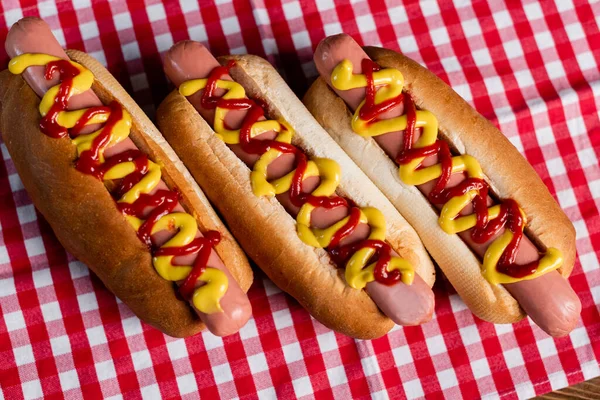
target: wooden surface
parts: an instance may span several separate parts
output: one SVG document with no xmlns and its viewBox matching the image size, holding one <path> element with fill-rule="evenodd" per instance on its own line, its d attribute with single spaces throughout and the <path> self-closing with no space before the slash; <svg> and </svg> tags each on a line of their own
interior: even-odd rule
<svg viewBox="0 0 600 400">
<path fill-rule="evenodd" d="M 555 400 L 578 399 L 600 399 L 600 377 L 598 377 L 588 381 L 547 394 L 536 398 L 539 400 Z"/>
</svg>

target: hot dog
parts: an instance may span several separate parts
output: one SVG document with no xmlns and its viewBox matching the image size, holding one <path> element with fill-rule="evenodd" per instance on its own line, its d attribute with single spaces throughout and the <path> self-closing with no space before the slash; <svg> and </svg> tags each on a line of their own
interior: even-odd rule
<svg viewBox="0 0 600 400">
<path fill-rule="evenodd" d="M 400 54 L 380 48 L 361 48 L 350 36 L 342 34 L 323 39 L 313 57 L 320 76 L 306 94 L 303 102 L 329 133 L 377 185 L 416 229 L 430 253 L 471 310 L 482 319 L 497 323 L 516 322 L 526 314 L 547 333 L 553 336 L 565 336 L 576 326 L 581 310 L 580 300 L 567 281 L 575 261 L 575 237 L 574 228 L 532 168 L 503 135 L 438 78 L 415 62 Z"/>
<path fill-rule="evenodd" d="M 268 62 L 256 56 L 231 56 L 215 59 L 201 43 L 187 41 L 176 44 L 165 54 L 164 65 L 165 73 L 178 88 L 160 106 L 157 113 L 158 124 L 162 132 L 225 219 L 245 250 L 279 287 L 294 297 L 319 321 L 332 329 L 356 338 L 374 338 L 384 335 L 394 324 L 415 325 L 428 321 L 433 313 L 434 299 L 431 289 L 434 279 L 434 269 L 415 232 L 357 167 L 323 131 Z"/>
<path fill-rule="evenodd" d="M 48 221 L 64 247 L 92 269 L 110 290 L 125 303 L 142 319 L 171 336 L 184 337 L 197 333 L 206 326 L 213 334 L 222 336 L 236 333 L 251 316 L 251 306 L 246 293 L 252 281 L 252 272 L 245 256 L 180 161 L 150 121 L 106 69 L 85 53 L 63 50 L 44 21 L 36 18 L 24 18 L 11 27 L 4 46 L 11 59 L 8 70 L 0 74 L 0 128 L 5 143 L 24 185 L 36 206 Z"/>
</svg>

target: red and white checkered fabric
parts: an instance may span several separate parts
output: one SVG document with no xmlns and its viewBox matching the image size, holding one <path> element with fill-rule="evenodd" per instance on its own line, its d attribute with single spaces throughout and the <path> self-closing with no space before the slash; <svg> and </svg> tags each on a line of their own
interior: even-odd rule
<svg viewBox="0 0 600 400">
<path fill-rule="evenodd" d="M 600 375 L 600 313 L 600 272 L 598 259 L 600 252 L 600 106 L 600 4 L 568 0 L 503 4 L 483 1 L 405 1 L 323 1 L 239 0 L 195 3 L 187 0 L 161 2 L 81 0 L 3 0 L 0 4 L 0 43 L 11 24 L 23 16 L 43 16 L 63 46 L 87 51 L 104 63 L 150 115 L 170 89 L 161 67 L 160 54 L 177 41 L 189 38 L 207 43 L 215 54 L 248 52 L 268 57 L 283 72 L 293 90 L 302 95 L 316 73 L 311 61 L 313 47 L 326 35 L 344 31 L 363 43 L 400 50 L 430 68 L 487 117 L 495 122 L 532 164 L 575 225 L 579 258 L 570 281 L 584 303 L 581 322 L 569 337 L 553 341 L 528 320 L 512 325 L 497 326 L 477 320 L 441 279 L 436 286 L 436 312 L 433 321 L 419 327 L 397 328 L 379 340 L 357 341 L 326 329 L 259 273 L 249 293 L 255 316 L 238 334 L 222 339 L 206 333 L 184 340 L 174 340 L 143 324 L 80 263 L 67 255 L 44 220 L 35 211 L 3 144 L 0 176 L 0 399 L 157 397 L 216 398 L 378 398 L 522 398 L 544 393 Z M 7 54 L 0 52 L 0 66 L 7 66 Z"/>
</svg>

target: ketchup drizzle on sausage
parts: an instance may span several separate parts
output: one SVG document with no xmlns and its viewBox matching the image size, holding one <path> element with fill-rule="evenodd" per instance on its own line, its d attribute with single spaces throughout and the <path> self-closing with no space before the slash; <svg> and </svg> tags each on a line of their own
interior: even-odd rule
<svg viewBox="0 0 600 400">
<path fill-rule="evenodd" d="M 83 173 L 91 175 L 101 180 L 108 171 L 115 166 L 124 162 L 133 162 L 135 170 L 120 180 L 111 194 L 116 198 L 120 198 L 142 179 L 148 171 L 148 156 L 137 149 L 127 150 L 100 162 L 100 154 L 110 141 L 111 133 L 115 125 L 123 116 L 122 106 L 114 100 L 107 106 L 90 107 L 70 130 L 59 125 L 57 121 L 58 114 L 66 109 L 74 78 L 81 72 L 67 60 L 57 60 L 46 64 L 45 79 L 50 80 L 58 72 L 61 82 L 54 104 L 40 122 L 40 128 L 43 133 L 53 138 L 76 137 L 90 120 L 98 114 L 110 113 L 99 134 L 93 140 L 89 149 L 82 152 L 76 164 L 76 169 Z M 148 246 L 154 256 L 168 255 L 175 256 L 198 254 L 190 273 L 179 287 L 179 291 L 186 300 L 193 295 L 197 281 L 206 268 L 212 248 L 220 242 L 222 236 L 216 231 L 204 232 L 204 237 L 195 238 L 189 245 L 178 247 L 154 248 L 151 239 L 152 228 L 159 219 L 173 211 L 178 202 L 178 192 L 171 190 L 158 190 L 153 194 L 142 193 L 134 203 L 117 202 L 117 207 L 123 214 L 145 219 L 137 233 L 141 241 Z M 148 209 L 152 210 L 145 216 Z"/>
<path fill-rule="evenodd" d="M 42 119 L 40 123 L 40 128 L 43 133 L 53 138 L 62 138 L 68 136 L 68 130 L 57 123 L 56 119 L 61 111 L 66 110 L 68 101 L 73 83 L 73 79 L 79 74 L 79 70 L 66 60 L 58 60 L 47 63 L 45 74 L 45 80 L 51 80 L 54 73 L 59 72 L 61 83 L 54 103 L 46 115 Z"/>
<path fill-rule="evenodd" d="M 349 218 L 345 225 L 335 233 L 327 249 L 331 254 L 333 259 L 338 265 L 342 265 L 357 251 L 364 248 L 373 248 L 376 252 L 372 258 L 377 260 L 374 272 L 375 280 L 383 284 L 392 285 L 401 280 L 401 274 L 399 270 L 386 271 L 391 258 L 391 247 L 383 241 L 365 239 L 347 246 L 339 246 L 340 241 L 354 232 L 360 222 L 360 209 L 348 200 L 340 196 L 316 196 L 302 191 L 302 184 L 308 163 L 308 159 L 305 153 L 294 145 L 274 140 L 259 140 L 251 137 L 252 126 L 264 116 L 264 110 L 258 102 L 249 98 L 243 99 L 227 100 L 215 95 L 218 80 L 229 73 L 229 71 L 236 63 L 232 60 L 227 65 L 216 67 L 211 71 L 201 98 L 201 104 L 203 108 L 210 109 L 220 108 L 234 110 L 244 109 L 248 111 L 240 127 L 240 146 L 244 152 L 260 156 L 272 148 L 286 154 L 295 154 L 295 170 L 289 192 L 290 200 L 294 206 L 300 207 L 306 203 L 328 209 L 343 206 L 350 208 Z"/>
<path fill-rule="evenodd" d="M 452 188 L 445 188 L 452 174 L 452 154 L 447 142 L 438 139 L 434 144 L 420 148 L 414 148 L 416 124 L 416 107 L 409 93 L 403 93 L 396 97 L 379 104 L 375 104 L 375 88 L 373 73 L 380 70 L 379 65 L 369 59 L 363 59 L 361 65 L 367 81 L 365 103 L 360 112 L 360 118 L 372 121 L 387 111 L 401 104 L 405 107 L 407 119 L 407 126 L 404 131 L 403 148 L 396 157 L 396 162 L 402 165 L 410 162 L 414 159 L 437 155 L 442 168 L 442 172 L 428 198 L 432 204 L 443 204 L 454 197 L 463 195 L 472 190 L 478 190 L 478 194 L 473 199 L 474 212 L 478 221 L 470 234 L 473 241 L 480 244 L 488 241 L 503 228 L 508 229 L 513 235 L 511 241 L 500 258 L 496 267 L 498 271 L 515 278 L 521 278 L 535 273 L 540 260 L 522 265 L 514 264 L 519 244 L 522 240 L 524 220 L 516 201 L 508 199 L 502 201 L 500 212 L 497 218 L 489 221 L 486 199 L 489 191 L 489 185 L 484 180 L 477 178 L 468 178 Z"/>
<path fill-rule="evenodd" d="M 216 231 L 207 231 L 204 237 L 194 239 L 190 244 L 182 247 L 163 247 L 155 251 L 155 256 L 161 256 L 165 255 L 180 256 L 198 253 L 198 255 L 190 273 L 180 286 L 179 291 L 184 298 L 190 298 L 193 294 L 197 280 L 201 276 L 205 269 L 211 252 L 212 247 L 217 245 L 221 239 L 221 234 Z"/>
</svg>

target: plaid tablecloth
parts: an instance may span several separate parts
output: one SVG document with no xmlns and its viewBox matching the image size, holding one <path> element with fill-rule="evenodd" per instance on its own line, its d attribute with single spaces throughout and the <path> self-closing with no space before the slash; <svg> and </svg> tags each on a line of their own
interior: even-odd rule
<svg viewBox="0 0 600 400">
<path fill-rule="evenodd" d="M 268 57 L 283 73 L 294 90 L 301 96 L 316 73 L 311 61 L 312 51 L 323 36 L 343 31 L 353 35 L 359 42 L 400 50 L 433 70 L 487 117 L 495 122 L 532 164 L 575 225 L 579 258 L 570 281 L 584 303 L 581 322 L 569 337 L 553 341 L 528 320 L 513 325 L 495 326 L 476 319 L 442 278 L 437 282 L 435 319 L 421 327 L 397 328 L 379 340 L 359 341 L 334 333 L 316 322 L 292 299 L 284 294 L 259 272 L 249 294 L 255 315 L 239 334 L 222 339 L 206 333 L 184 340 L 172 339 L 143 324 L 80 263 L 65 253 L 46 222 L 35 211 L 3 144 L 0 174 L 0 398 L 157 398 L 161 397 L 209 398 L 389 398 L 499 398 L 531 397 L 600 375 L 600 313 L 600 274 L 598 258 L 600 250 L 600 117 L 599 113 L 600 91 L 600 3 L 568 0 L 536 3 L 469 1 L 351 1 L 221 0 L 214 4 L 203 1 L 65 1 L 3 0 L 0 4 L 0 42 L 4 41 L 8 27 L 24 15 L 45 17 L 62 45 L 87 51 L 107 66 L 150 115 L 170 89 L 161 67 L 161 54 L 177 41 L 189 38 L 207 43 L 216 55 L 248 52 Z M 5 68 L 8 56 L 1 50 L 0 65 Z"/>
</svg>

